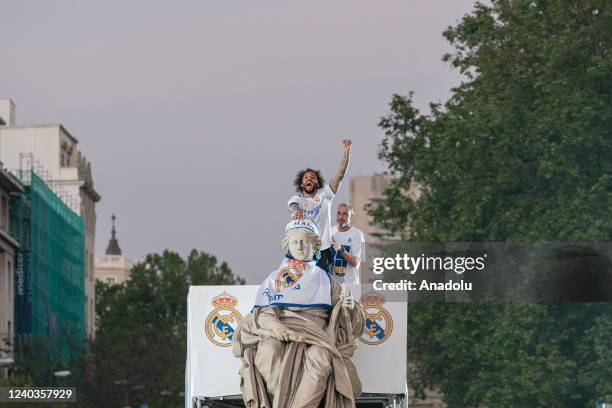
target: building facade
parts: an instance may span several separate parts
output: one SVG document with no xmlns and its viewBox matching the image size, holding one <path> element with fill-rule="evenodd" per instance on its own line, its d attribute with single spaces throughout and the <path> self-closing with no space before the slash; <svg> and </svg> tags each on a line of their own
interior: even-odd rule
<svg viewBox="0 0 612 408">
<path fill-rule="evenodd" d="M 112 222 L 111 236 L 104 256 L 96 256 L 95 261 L 95 276 L 97 280 L 110 284 L 120 284 L 128 280 L 130 276 L 130 272 L 135 263 L 133 260 L 123 256 L 116 234 L 115 222 L 116 218 L 114 214 L 111 218 Z"/>
<path fill-rule="evenodd" d="M 14 356 L 13 352 L 15 328 L 14 306 L 15 292 L 19 290 L 23 291 L 23 286 L 16 288 L 14 278 L 16 252 L 22 249 L 20 243 L 11 235 L 10 230 L 11 226 L 10 221 L 12 209 L 10 205 L 10 198 L 12 194 L 20 194 L 24 192 L 23 186 L 15 177 L 2 167 L 0 162 L 0 359 L 12 359 Z"/>
<path fill-rule="evenodd" d="M 353 225 L 361 230 L 364 234 L 365 241 L 369 244 L 383 242 L 388 235 L 387 233 L 373 223 L 373 218 L 368 214 L 368 210 L 374 205 L 380 202 L 384 199 L 384 192 L 391 180 L 390 176 L 385 173 L 377 173 L 370 176 L 360 176 L 352 177 L 350 181 L 350 202 L 353 207 L 356 214 Z"/>
<path fill-rule="evenodd" d="M 33 168 L 41 179 L 45 181 L 66 205 L 82 218 L 85 230 L 84 249 L 84 276 L 85 298 L 83 307 L 86 318 L 86 329 L 88 336 L 93 337 L 95 333 L 95 292 L 94 259 L 96 214 L 95 205 L 101 198 L 94 187 L 91 165 L 77 148 L 78 141 L 61 124 L 19 126 L 15 122 L 15 104 L 9 99 L 0 99 L 0 115 L 3 119 L 4 125 L 0 125 L 0 161 L 4 162 L 6 168 L 15 171 Z"/>
</svg>

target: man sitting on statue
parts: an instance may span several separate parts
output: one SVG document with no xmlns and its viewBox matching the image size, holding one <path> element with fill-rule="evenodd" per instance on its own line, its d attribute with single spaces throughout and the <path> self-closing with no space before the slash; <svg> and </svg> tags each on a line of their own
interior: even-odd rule
<svg viewBox="0 0 612 408">
<path fill-rule="evenodd" d="M 346 173 L 349 164 L 352 142 L 345 138 L 342 142 L 343 148 L 343 156 L 337 172 L 327 185 L 320 172 L 309 168 L 303 170 L 297 173 L 293 183 L 297 193 L 288 200 L 288 207 L 293 219 L 299 219 L 306 218 L 314 221 L 317 226 L 321 243 L 317 265 L 327 271 L 332 260 L 331 255 L 331 204 Z"/>
<path fill-rule="evenodd" d="M 261 408 L 344 408 L 355 407 L 355 400 L 361 392 L 361 383 L 351 359 L 357 347 L 357 340 L 364 328 L 364 312 L 348 291 L 312 260 L 321 243 L 316 224 L 310 220 L 302 219 L 292 221 L 288 224 L 282 245 L 287 255 L 277 270 L 271 273 L 259 288 L 253 310 L 242 321 L 233 337 L 234 356 L 242 358 L 243 365 L 240 371 L 243 397 L 246 407 Z"/>
</svg>

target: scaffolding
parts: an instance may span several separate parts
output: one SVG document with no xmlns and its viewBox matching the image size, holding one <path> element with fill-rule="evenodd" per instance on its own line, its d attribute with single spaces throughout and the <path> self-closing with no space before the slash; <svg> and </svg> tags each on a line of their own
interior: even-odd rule
<svg viewBox="0 0 612 408">
<path fill-rule="evenodd" d="M 11 233 L 20 243 L 23 248 L 17 253 L 16 268 L 16 283 L 21 285 L 21 292 L 17 289 L 15 299 L 15 328 L 18 339 L 45 339 L 56 360 L 66 362 L 76 351 L 74 347 L 81 348 L 85 341 L 85 330 L 84 222 L 48 185 L 35 171 L 33 166 L 28 170 L 18 170 L 16 175 L 24 185 L 25 193 L 11 195 Z"/>
</svg>

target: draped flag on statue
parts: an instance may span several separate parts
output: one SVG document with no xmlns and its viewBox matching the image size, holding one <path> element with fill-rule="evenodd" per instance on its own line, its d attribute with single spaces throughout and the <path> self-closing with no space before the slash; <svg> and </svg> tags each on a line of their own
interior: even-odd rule
<svg viewBox="0 0 612 408">
<path fill-rule="evenodd" d="M 330 276 L 323 270 L 317 266 L 315 261 L 306 262 L 285 258 L 277 270 L 271 273 L 259 288 L 254 307 L 278 306 L 285 307 L 314 307 L 331 308 L 331 287 Z"/>
</svg>

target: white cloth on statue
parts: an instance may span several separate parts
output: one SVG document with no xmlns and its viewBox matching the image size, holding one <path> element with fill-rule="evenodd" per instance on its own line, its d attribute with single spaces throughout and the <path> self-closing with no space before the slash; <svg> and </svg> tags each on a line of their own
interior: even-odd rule
<svg viewBox="0 0 612 408">
<path fill-rule="evenodd" d="M 285 258 L 277 270 L 273 271 L 264 281 L 258 290 L 255 301 L 255 308 L 272 306 L 287 307 L 332 308 L 330 276 L 327 272 L 316 266 L 316 261 L 304 262 L 293 259 Z"/>
</svg>

